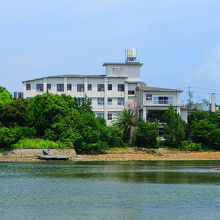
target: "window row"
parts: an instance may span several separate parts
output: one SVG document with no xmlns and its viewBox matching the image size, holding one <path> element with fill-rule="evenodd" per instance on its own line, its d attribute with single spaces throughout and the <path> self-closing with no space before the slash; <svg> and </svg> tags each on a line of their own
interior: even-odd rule
<svg viewBox="0 0 220 220">
<path fill-rule="evenodd" d="M 97 105 L 102 106 L 104 105 L 104 98 L 97 98 Z M 120 105 L 124 105 L 124 98 L 117 98 L 117 104 Z M 78 103 L 81 104 L 83 103 L 84 98 L 77 98 Z M 108 98 L 107 103 L 108 105 L 112 105 L 112 98 Z M 94 99 L 90 98 L 89 97 L 89 101 L 92 105 Z"/>
<path fill-rule="evenodd" d="M 84 84 L 77 84 L 77 92 L 83 92 L 85 91 L 84 86 L 85 88 Z M 103 84 L 97 84 L 97 91 L 105 91 L 105 85 Z M 64 84 L 57 84 L 57 91 L 59 92 L 63 92 L 64 90 Z M 118 91 L 120 91 L 124 92 L 125 90 L 125 85 L 123 84 L 118 84 Z M 43 91 L 43 84 L 36 84 L 36 90 L 39 91 Z M 92 91 L 92 84 L 87 84 L 87 89 L 88 91 Z M 72 84 L 67 84 L 67 89 L 68 91 L 72 90 Z M 26 84 L 26 90 L 31 90 L 31 84 Z M 51 84 L 47 84 L 46 88 L 47 90 L 51 90 Z M 112 90 L 112 84 L 108 84 L 108 89 L 109 91 Z M 134 94 L 134 90 L 130 90 L 129 89 L 128 94 Z"/>
<path fill-rule="evenodd" d="M 152 94 L 146 94 L 146 101 L 148 102 L 152 102 L 153 99 L 153 103 L 156 104 L 173 104 L 173 97 L 171 96 L 156 96 L 152 97 Z"/>
</svg>

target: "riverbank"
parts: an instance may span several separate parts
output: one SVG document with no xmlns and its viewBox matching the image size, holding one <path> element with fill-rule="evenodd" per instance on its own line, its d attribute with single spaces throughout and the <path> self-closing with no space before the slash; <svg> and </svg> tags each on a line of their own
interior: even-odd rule
<svg viewBox="0 0 220 220">
<path fill-rule="evenodd" d="M 156 150 L 146 149 L 130 148 L 126 148 L 128 149 L 124 149 L 113 151 L 109 151 L 104 154 L 88 155 L 77 155 L 74 150 L 54 150 L 54 155 L 65 155 L 71 157 L 70 161 L 136 161 L 140 160 L 145 161 L 170 160 L 168 161 L 183 160 L 220 160 L 220 152 L 191 152 L 175 150 L 170 150 L 160 149 Z M 42 155 L 42 150 L 28 150 L 18 150 L 10 152 L 0 152 L 0 161 L 11 162 L 37 162 L 42 160 L 37 159 L 37 155 L 38 156 Z"/>
</svg>

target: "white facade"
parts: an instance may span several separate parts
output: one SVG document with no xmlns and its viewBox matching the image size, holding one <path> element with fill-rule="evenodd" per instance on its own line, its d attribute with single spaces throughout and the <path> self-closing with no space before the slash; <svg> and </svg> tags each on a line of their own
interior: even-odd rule
<svg viewBox="0 0 220 220">
<path fill-rule="evenodd" d="M 140 84 L 140 68 L 142 64 L 135 62 L 131 63 L 125 62 L 127 63 L 110 63 L 112 64 L 105 63 L 104 66 L 106 66 L 106 75 L 65 75 L 53 76 L 37 79 L 23 81 L 24 93 L 24 98 L 29 99 L 33 97 L 44 93 L 49 92 L 53 94 L 60 94 L 64 93 L 73 97 L 77 97 L 79 101 L 86 96 L 91 100 L 92 107 L 94 112 L 99 116 L 105 118 L 108 124 L 110 124 L 115 115 L 122 111 L 128 103 L 136 102 L 136 89 Z M 126 75 L 127 69 L 129 72 L 128 76 Z"/>
<path fill-rule="evenodd" d="M 78 98 L 79 102 L 86 96 L 91 100 L 93 111 L 99 116 L 105 118 L 108 124 L 110 124 L 115 115 L 122 111 L 125 108 L 132 108 L 138 112 L 140 117 L 147 121 L 149 112 L 154 111 L 166 111 L 171 103 L 181 115 L 184 120 L 187 121 L 187 116 L 186 112 L 180 111 L 182 107 L 180 103 L 179 95 L 181 92 L 180 90 L 164 89 L 152 87 L 148 87 L 140 81 L 140 70 L 142 63 L 134 61 L 128 61 L 124 63 L 105 63 L 102 65 L 106 67 L 106 75 L 64 75 L 52 76 L 31 80 L 23 81 L 24 94 L 24 98 L 31 98 L 39 94 L 39 95 L 47 92 L 54 94 L 61 94 L 63 93 Z"/>
</svg>

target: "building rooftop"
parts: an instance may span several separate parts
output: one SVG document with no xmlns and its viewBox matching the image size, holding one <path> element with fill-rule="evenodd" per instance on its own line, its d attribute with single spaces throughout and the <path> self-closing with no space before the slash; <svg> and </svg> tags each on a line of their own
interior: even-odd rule
<svg viewBox="0 0 220 220">
<path fill-rule="evenodd" d="M 144 64 L 136 61 L 126 61 L 128 62 L 120 63 L 115 62 L 109 63 L 103 63 L 103 66 L 112 65 L 138 65 L 142 66 Z"/>
<path fill-rule="evenodd" d="M 141 90 L 146 91 L 150 91 L 154 92 L 152 91 L 159 92 L 182 92 L 182 90 L 176 89 L 162 88 L 157 87 L 153 87 L 145 86 L 142 85 L 138 88 Z"/>
<path fill-rule="evenodd" d="M 46 78 L 66 78 L 64 77 L 69 78 L 78 78 L 76 77 L 83 78 L 85 77 L 92 78 L 106 77 L 111 78 L 128 78 L 125 76 L 115 76 L 99 75 L 82 75 L 70 74 L 68 75 L 58 75 L 43 77 L 32 79 L 30 80 L 26 80 L 22 81 L 22 83 L 27 82 L 38 80 L 42 80 Z"/>
</svg>

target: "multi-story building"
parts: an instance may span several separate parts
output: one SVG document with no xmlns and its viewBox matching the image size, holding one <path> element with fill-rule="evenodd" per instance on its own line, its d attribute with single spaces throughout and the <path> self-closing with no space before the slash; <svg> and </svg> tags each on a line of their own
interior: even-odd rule
<svg viewBox="0 0 220 220">
<path fill-rule="evenodd" d="M 149 103 L 146 98 L 148 93 L 147 89 L 151 87 L 146 87 L 145 84 L 140 81 L 140 69 L 143 64 L 136 61 L 136 51 L 132 49 L 133 50 L 128 50 L 128 57 L 126 62 L 122 63 L 104 63 L 103 65 L 106 69 L 106 75 L 63 75 L 51 76 L 23 81 L 24 93 L 24 98 L 29 99 L 39 94 L 42 94 L 48 92 L 55 94 L 60 94 L 64 93 L 73 97 L 76 97 L 80 103 L 86 95 L 90 99 L 93 110 L 97 115 L 97 116 L 105 118 L 108 124 L 110 124 L 115 115 L 122 111 L 124 108 L 129 107 L 137 110 L 143 119 L 147 119 L 146 114 L 148 108 L 146 108 Z M 163 109 L 167 109 L 168 105 L 174 103 L 179 113 L 181 106 L 179 102 L 179 94 L 182 91 L 176 90 L 161 90 L 158 97 L 154 91 L 152 91 L 151 101 L 152 107 L 158 108 L 161 105 Z M 160 100 L 163 95 L 164 99 L 164 103 Z M 168 100 L 166 100 L 165 96 L 167 94 Z M 178 100 L 176 103 L 175 100 Z"/>
</svg>

